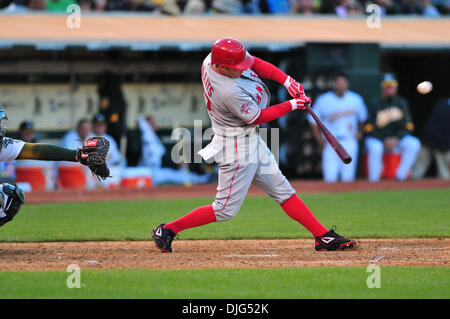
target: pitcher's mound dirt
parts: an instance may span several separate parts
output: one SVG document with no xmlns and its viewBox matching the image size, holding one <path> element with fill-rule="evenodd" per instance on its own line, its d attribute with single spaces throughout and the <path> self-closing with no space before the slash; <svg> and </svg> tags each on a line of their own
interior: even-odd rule
<svg viewBox="0 0 450 319">
<path fill-rule="evenodd" d="M 149 241 L 113 242 L 59 242 L 37 243 L 0 243 L 0 270 L 65 270 L 69 264 L 77 264 L 83 269 L 126 269 L 137 268 L 170 269 L 227 268 L 257 268 L 323 266 L 366 266 L 370 264 L 377 264 L 381 266 L 449 266 L 450 238 L 422 238 L 420 239 L 360 239 L 358 250 L 333 252 L 315 252 L 313 239 L 266 240 L 216 240 L 174 241 L 173 246 L 174 252 L 170 254 L 161 252 L 155 248 L 154 243 Z"/>
</svg>

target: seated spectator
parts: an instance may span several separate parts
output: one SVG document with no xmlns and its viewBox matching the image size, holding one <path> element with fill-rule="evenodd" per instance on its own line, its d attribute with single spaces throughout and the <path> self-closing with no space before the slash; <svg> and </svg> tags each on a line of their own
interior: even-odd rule
<svg viewBox="0 0 450 319">
<path fill-rule="evenodd" d="M 423 16 L 425 17 L 432 18 L 440 17 L 440 13 L 439 12 L 432 4 L 431 0 L 419 0 L 419 7 Z"/>
<path fill-rule="evenodd" d="M 369 106 L 369 117 L 364 127 L 367 136 L 365 140 L 365 144 L 368 154 L 368 169 L 369 181 L 376 182 L 380 180 L 383 167 L 383 152 L 401 152 L 401 160 L 396 172 L 396 178 L 401 181 L 406 180 L 420 150 L 420 143 L 419 139 L 411 135 L 414 128 L 407 103 L 405 99 L 397 95 L 398 83 L 394 76 L 388 73 L 384 75 L 384 79 L 381 83 L 381 95 L 372 100 Z"/>
<path fill-rule="evenodd" d="M 152 11 L 156 10 L 159 6 L 159 5 L 151 1 L 129 0 L 111 0 L 109 1 L 108 1 L 106 6 L 106 10 L 111 11 Z"/>
<path fill-rule="evenodd" d="M 344 18 L 350 16 L 360 16 L 364 15 L 364 11 L 362 5 L 358 1 L 354 0 L 339 0 L 338 4 L 335 8 L 335 13 L 336 13 L 338 17 L 340 17 Z"/>
<path fill-rule="evenodd" d="M 262 7 L 265 3 L 265 0 L 242 0 L 243 13 L 248 14 L 259 14 L 263 13 Z"/>
<path fill-rule="evenodd" d="M 220 14 L 239 14 L 243 13 L 242 3 L 238 0 L 213 0 L 212 5 L 212 9 L 216 12 Z"/>
<path fill-rule="evenodd" d="M 77 149 L 82 146 L 83 141 L 92 135 L 92 126 L 90 121 L 86 119 L 82 119 L 78 121 L 75 129 L 68 132 L 64 135 L 61 141 L 60 145 L 64 147 L 73 149 Z M 98 186 L 97 182 L 95 178 L 92 174 L 87 166 L 83 166 L 83 172 L 86 177 L 86 189 L 93 189 Z M 59 162 L 57 166 L 74 166 L 78 164 L 71 162 Z"/>
<path fill-rule="evenodd" d="M 336 5 L 335 0 L 322 0 L 320 4 L 320 6 L 319 13 L 324 14 L 335 14 L 335 7 Z"/>
<path fill-rule="evenodd" d="M 78 3 L 82 12 L 84 12 L 94 10 L 94 7 L 95 5 L 93 0 L 78 0 Z"/>
<path fill-rule="evenodd" d="M 108 188 L 114 185 L 119 185 L 121 180 L 121 171 L 124 165 L 125 160 L 123 159 L 116 142 L 113 137 L 106 133 L 107 129 L 107 123 L 105 118 L 103 114 L 98 114 L 93 118 L 92 123 L 92 134 L 89 136 L 104 136 L 110 143 L 108 154 L 106 158 L 106 163 L 110 169 L 110 173 L 112 177 L 105 180 L 96 180 L 98 184 L 99 182 L 103 187 Z"/>
<path fill-rule="evenodd" d="M 414 14 L 416 15 L 421 14 L 421 11 L 416 0 L 400 0 L 400 10 L 402 14 Z"/>
<path fill-rule="evenodd" d="M 2 9 L 3 12 L 10 13 L 19 13 L 28 11 L 27 4 L 28 6 L 28 0 L 15 0 L 10 3 L 9 4 L 9 5 Z"/>
<path fill-rule="evenodd" d="M 78 5 L 78 3 L 74 0 L 46 0 L 46 11 L 51 12 L 66 12 L 68 6 L 74 4 L 74 5 Z"/>
<path fill-rule="evenodd" d="M 45 10 L 46 8 L 46 0 L 29 0 L 28 7 L 31 10 Z"/>
<path fill-rule="evenodd" d="M 289 0 L 265 0 L 268 6 L 270 14 L 284 14 L 289 13 L 295 11 L 293 7 L 291 5 L 291 1 Z"/>
<path fill-rule="evenodd" d="M 296 8 L 296 13 L 305 14 L 312 14 L 316 13 L 315 2 L 314 0 L 299 0 L 297 3 L 295 10 Z"/>
<path fill-rule="evenodd" d="M 78 3 L 82 11 L 104 11 L 106 10 L 107 0 L 78 0 Z"/>
<path fill-rule="evenodd" d="M 107 0 L 94 0 L 94 5 L 93 10 L 98 11 L 104 11 L 106 10 Z"/>
<path fill-rule="evenodd" d="M 433 0 L 432 3 L 439 11 L 440 12 L 444 14 L 450 14 L 450 0 Z"/>
<path fill-rule="evenodd" d="M 424 177 L 432 161 L 433 156 L 435 159 L 438 177 L 446 180 L 450 180 L 450 101 L 450 97 L 446 97 L 439 100 L 433 109 L 431 114 L 426 123 L 421 135 L 422 145 L 418 158 L 413 169 L 412 178 L 419 179 Z"/>
<path fill-rule="evenodd" d="M 167 183 L 188 185 L 206 183 L 211 179 L 211 174 L 197 174 L 189 171 L 185 165 L 177 169 L 166 167 L 162 167 L 162 158 L 166 152 L 165 148 L 155 131 L 156 131 L 156 124 L 153 117 L 148 117 L 145 119 L 141 117 L 139 120 L 139 126 L 141 133 L 142 155 L 138 166 L 149 168 L 151 172 L 153 183 L 156 186 Z"/>
<path fill-rule="evenodd" d="M 373 1 L 369 1 L 368 5 L 369 4 L 375 4 L 379 6 L 380 7 L 381 15 L 384 16 L 394 14 L 402 14 L 401 9 L 396 0 L 373 0 Z"/>
<path fill-rule="evenodd" d="M 103 114 L 97 114 L 92 121 L 92 132 L 89 136 L 104 136 L 110 143 L 108 155 L 106 161 L 108 166 L 113 165 L 119 165 L 122 161 L 122 157 L 117 144 L 113 137 L 106 133 L 107 129 L 107 123 L 105 118 Z"/>
<path fill-rule="evenodd" d="M 51 190 L 55 188 L 55 169 L 56 165 L 54 161 L 25 160 L 15 161 L 15 168 L 32 167 L 34 168 L 39 167 L 41 168 L 44 174 L 46 182 L 46 186 L 44 187 L 48 190 Z M 38 139 L 36 135 L 33 121 L 24 121 L 19 125 L 18 139 L 23 141 L 27 143 L 38 143 Z"/>
<path fill-rule="evenodd" d="M 72 149 L 77 149 L 81 146 L 83 141 L 87 139 L 90 136 L 92 127 L 91 128 L 91 123 L 86 119 L 81 119 L 77 124 L 76 129 L 72 130 L 65 134 L 61 141 L 61 146 Z"/>
<path fill-rule="evenodd" d="M 186 3 L 186 4 L 183 9 L 183 13 L 189 15 L 197 15 L 204 14 L 206 10 L 206 6 L 203 0 L 188 0 Z"/>
<path fill-rule="evenodd" d="M 25 142 L 30 143 L 36 143 L 37 141 L 36 137 L 35 136 L 34 123 L 30 121 L 25 121 L 20 124 L 19 129 L 19 139 Z"/>
</svg>

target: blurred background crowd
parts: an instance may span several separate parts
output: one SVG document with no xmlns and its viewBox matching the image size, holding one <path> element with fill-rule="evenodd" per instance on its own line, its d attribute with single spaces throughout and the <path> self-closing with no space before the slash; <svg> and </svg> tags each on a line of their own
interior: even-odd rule
<svg viewBox="0 0 450 319">
<path fill-rule="evenodd" d="M 367 6 L 371 4 L 379 5 L 381 15 L 412 15 L 428 17 L 437 17 L 450 14 L 450 0 L 326 0 L 0 0 L 0 9 L 7 12 L 45 11 L 50 12 L 66 12 L 68 4 L 78 4 L 83 12 L 88 11 L 122 11 L 145 12 L 157 14 L 178 15 L 211 15 L 218 14 L 241 15 L 277 14 L 290 15 L 300 14 L 305 15 L 328 14 L 344 18 L 365 15 Z"/>
</svg>

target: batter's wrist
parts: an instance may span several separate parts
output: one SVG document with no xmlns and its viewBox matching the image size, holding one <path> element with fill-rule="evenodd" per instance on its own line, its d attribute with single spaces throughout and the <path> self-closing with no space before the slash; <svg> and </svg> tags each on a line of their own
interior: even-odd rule
<svg viewBox="0 0 450 319">
<path fill-rule="evenodd" d="M 293 111 L 297 109 L 298 109 L 297 101 L 294 99 L 293 99 L 289 100 L 289 101 L 291 105 L 291 111 Z"/>
<path fill-rule="evenodd" d="M 283 86 L 287 89 L 289 89 L 290 85 L 294 80 L 289 76 L 288 75 L 284 83 L 283 82 Z"/>
</svg>

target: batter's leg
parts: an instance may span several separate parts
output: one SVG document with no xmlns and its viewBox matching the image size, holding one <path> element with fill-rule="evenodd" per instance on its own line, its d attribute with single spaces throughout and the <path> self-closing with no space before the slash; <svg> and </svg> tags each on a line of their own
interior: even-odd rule
<svg viewBox="0 0 450 319">
<path fill-rule="evenodd" d="M 287 215 L 301 224 L 311 232 L 314 237 L 321 236 L 329 231 L 323 226 L 303 202 L 295 193 L 295 191 L 280 170 L 273 155 L 264 142 L 261 140 L 259 144 L 259 149 L 260 161 L 258 169 L 253 180 L 253 184 L 264 191 L 277 202 L 286 213 Z"/>
<path fill-rule="evenodd" d="M 164 229 L 170 229 L 176 234 L 184 229 L 201 226 L 213 222 L 220 222 L 230 220 L 235 217 L 241 206 L 245 198 L 254 176 L 257 168 L 257 163 L 245 160 L 245 154 L 249 152 L 249 145 L 238 146 L 237 144 L 241 142 L 245 144 L 242 140 L 235 139 L 236 147 L 240 149 L 236 154 L 235 162 L 227 163 L 223 163 L 219 165 L 217 194 L 215 200 L 212 205 L 207 205 L 196 209 L 190 213 L 168 224 L 164 225 Z"/>
</svg>

